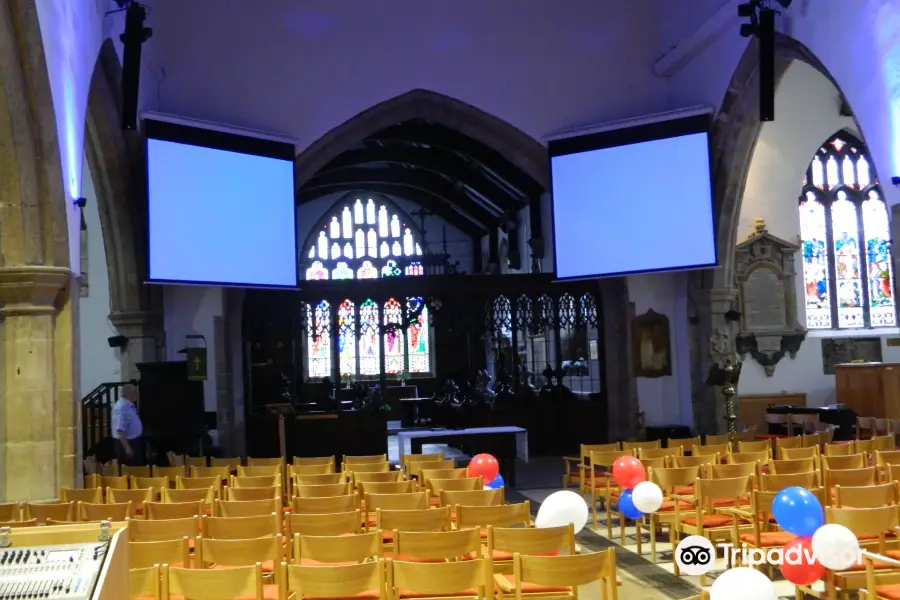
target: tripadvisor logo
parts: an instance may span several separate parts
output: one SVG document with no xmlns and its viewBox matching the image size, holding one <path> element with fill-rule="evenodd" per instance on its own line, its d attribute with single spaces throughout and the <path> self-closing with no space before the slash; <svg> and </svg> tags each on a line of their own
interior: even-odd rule
<svg viewBox="0 0 900 600">
<path fill-rule="evenodd" d="M 815 554 L 804 548 L 794 547 L 784 551 L 781 547 L 764 549 L 726 543 L 717 546 L 722 549 L 722 555 L 729 558 L 728 564 L 739 564 L 752 568 L 763 565 L 779 566 L 783 564 L 792 565 L 812 564 L 817 560 Z M 717 548 L 707 539 L 701 536 L 689 536 L 680 542 L 675 551 L 675 561 L 681 572 L 693 576 L 705 575 L 712 570 L 717 554 Z M 862 550 L 853 550 L 854 556 L 847 556 L 847 564 L 862 563 Z"/>
</svg>

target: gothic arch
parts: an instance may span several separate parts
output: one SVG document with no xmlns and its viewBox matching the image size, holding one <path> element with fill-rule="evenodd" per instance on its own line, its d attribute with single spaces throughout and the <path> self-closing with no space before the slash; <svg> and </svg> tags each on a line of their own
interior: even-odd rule
<svg viewBox="0 0 900 600">
<path fill-rule="evenodd" d="M 549 189 L 549 163 L 545 146 L 525 133 L 502 120 L 466 103 L 433 91 L 421 89 L 415 89 L 375 105 L 329 131 L 300 154 L 295 161 L 295 179 L 298 189 L 318 171 L 339 154 L 354 147 L 363 139 L 397 123 L 414 119 L 422 119 L 434 122 L 457 131 L 477 141 L 498 152 L 545 188 Z"/>
<path fill-rule="evenodd" d="M 144 196 L 142 180 L 142 145 L 139 131 L 125 132 L 120 127 L 120 89 L 121 67 L 112 39 L 106 39 L 101 47 L 91 81 L 85 127 L 85 154 L 92 176 L 96 193 L 107 262 L 111 313 L 135 313 L 152 308 L 154 290 L 142 284 L 145 267 L 145 239 Z"/>
</svg>

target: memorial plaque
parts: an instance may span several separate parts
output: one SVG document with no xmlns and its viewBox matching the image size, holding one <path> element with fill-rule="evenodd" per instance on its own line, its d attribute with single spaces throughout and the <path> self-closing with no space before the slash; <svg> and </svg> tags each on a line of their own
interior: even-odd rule
<svg viewBox="0 0 900 600">
<path fill-rule="evenodd" d="M 743 284 L 743 301 L 746 314 L 746 331 L 751 332 L 780 331 L 787 328 L 786 298 L 784 283 L 775 270 L 762 266 L 755 269 L 747 275 L 746 280 Z"/>
</svg>

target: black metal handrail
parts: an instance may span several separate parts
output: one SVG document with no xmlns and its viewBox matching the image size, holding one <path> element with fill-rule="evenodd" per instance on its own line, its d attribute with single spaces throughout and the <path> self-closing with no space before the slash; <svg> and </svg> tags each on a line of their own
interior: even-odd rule
<svg viewBox="0 0 900 600">
<path fill-rule="evenodd" d="M 84 456 L 101 453 L 100 448 L 103 443 L 111 441 L 111 419 L 113 406 L 121 395 L 122 387 L 130 382 L 107 382 L 99 385 L 82 399 L 82 441 Z"/>
</svg>

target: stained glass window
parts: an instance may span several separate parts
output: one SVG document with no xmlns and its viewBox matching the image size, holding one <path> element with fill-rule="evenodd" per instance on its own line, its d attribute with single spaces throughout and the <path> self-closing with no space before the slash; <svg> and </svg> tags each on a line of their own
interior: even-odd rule
<svg viewBox="0 0 900 600">
<path fill-rule="evenodd" d="M 324 300 L 313 308 L 307 308 L 307 355 L 309 379 L 350 375 L 373 378 L 385 374 L 396 374 L 405 370 L 412 374 L 430 374 L 433 363 L 428 308 L 422 297 L 387 299 L 382 305 L 373 298 L 357 304 L 348 299 L 335 304 L 335 324 L 332 332 L 332 307 Z M 392 277 L 426 275 L 422 259 L 424 243 L 415 226 L 402 212 L 385 199 L 362 196 L 341 203 L 332 209 L 320 228 L 316 229 L 307 240 L 306 280 L 374 279 Z M 333 344 L 337 345 L 338 365 L 332 363 Z"/>
<path fill-rule="evenodd" d="M 886 206 L 865 147 L 846 132 L 839 132 L 819 149 L 808 168 L 804 182 L 804 192 L 800 199 L 800 217 L 807 326 L 811 329 L 882 327 L 896 325 L 896 310 L 893 294 L 893 276 L 889 248 L 889 224 Z"/>
</svg>

